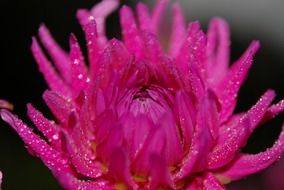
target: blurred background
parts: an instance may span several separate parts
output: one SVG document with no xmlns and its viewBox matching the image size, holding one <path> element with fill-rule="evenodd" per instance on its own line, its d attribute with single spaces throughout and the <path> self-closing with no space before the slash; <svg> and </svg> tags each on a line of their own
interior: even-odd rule
<svg viewBox="0 0 284 190">
<path fill-rule="evenodd" d="M 40 97 L 46 88 L 46 84 L 37 69 L 36 64 L 30 52 L 31 37 L 36 34 L 40 23 L 44 22 L 52 32 L 56 39 L 64 48 L 68 50 L 68 40 L 70 32 L 75 33 L 83 47 L 84 41 L 83 33 L 75 17 L 76 9 L 81 8 L 90 8 L 98 1 L 92 0 L 51 0 L 45 1 L 31 0 L 27 1 L 19 0 L 15 1 L 0 1 L 1 25 L 0 78 L 1 83 L 0 98 L 8 100 L 16 106 L 14 112 L 30 124 L 26 116 L 26 103 L 31 102 L 44 113 L 49 112 Z M 278 95 L 276 101 L 284 97 L 284 51 L 284 40 L 283 36 L 284 26 L 283 20 L 284 16 L 284 1 L 280 0 L 213 0 L 186 0 L 181 1 L 187 21 L 200 20 L 205 31 L 210 18 L 214 16 L 220 16 L 227 20 L 231 29 L 232 53 L 231 57 L 232 61 L 237 59 L 253 39 L 261 40 L 262 48 L 255 59 L 255 63 L 245 84 L 241 90 L 238 105 L 236 111 L 244 111 L 254 104 L 265 90 L 269 88 L 275 89 Z M 4 122 L 0 121 L 0 169 L 4 174 L 3 190 L 16 190 L 20 189 L 39 190 L 60 190 L 61 188 L 46 167 L 36 158 L 29 155 L 17 134 Z M 229 185 L 228 190 L 284 190 L 284 158 L 282 160 L 263 172 L 249 177 L 238 182 L 234 182 Z M 279 134 L 284 119 L 283 114 L 259 127 L 250 139 L 243 152 L 254 153 L 262 151 L 271 146 Z M 110 16 L 107 22 L 108 37 L 120 37 L 117 12 Z M 123 0 L 123 2 L 133 7 L 139 1 Z M 166 22 L 170 22 L 170 15 L 165 16 Z M 154 4 L 150 0 L 147 4 Z"/>
</svg>

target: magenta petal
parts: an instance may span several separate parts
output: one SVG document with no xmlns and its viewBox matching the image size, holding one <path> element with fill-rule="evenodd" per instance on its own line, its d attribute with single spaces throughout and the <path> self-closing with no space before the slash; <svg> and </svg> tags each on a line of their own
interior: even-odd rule
<svg viewBox="0 0 284 190">
<path fill-rule="evenodd" d="M 220 81 L 223 77 L 227 71 L 229 64 L 229 59 L 230 55 L 229 50 L 230 50 L 229 29 L 228 24 L 223 19 L 219 18 L 213 18 L 210 23 L 207 35 L 208 39 L 207 47 L 206 51 L 207 57 L 207 68 L 208 68 L 207 72 L 210 82 L 213 82 L 213 84 Z"/>
<path fill-rule="evenodd" d="M 71 99 L 66 99 L 65 97 L 61 96 L 55 92 L 46 90 L 43 95 L 43 98 L 50 109 L 54 115 L 61 123 L 66 124 L 67 124 L 68 119 L 70 114 L 75 108 L 72 104 L 70 100 Z"/>
<path fill-rule="evenodd" d="M 175 180 L 179 180 L 188 175 L 195 172 L 202 170 L 207 167 L 207 156 L 212 147 L 213 143 L 212 138 L 210 131 L 210 129 L 206 119 L 207 117 L 208 106 L 205 100 L 203 101 L 202 101 L 198 107 L 198 111 L 196 121 L 196 130 L 193 137 L 192 138 L 191 146 L 189 150 L 189 153 L 185 156 L 180 169 L 179 170 L 175 175 Z"/>
<path fill-rule="evenodd" d="M 39 111 L 34 108 L 32 104 L 28 104 L 27 107 L 28 110 L 27 113 L 30 119 L 31 119 L 38 129 L 38 130 L 42 132 L 42 133 L 48 140 L 54 148 L 59 149 L 61 148 L 61 140 L 58 127 L 54 122 L 55 121 L 50 121 L 42 115 Z"/>
<path fill-rule="evenodd" d="M 113 150 L 112 149 L 111 158 L 114 158 L 109 160 L 109 175 L 115 179 L 115 181 L 127 183 L 128 187 L 134 187 L 134 183 L 131 178 L 130 169 L 130 164 L 129 159 L 126 152 L 123 148 L 119 147 L 118 147 Z"/>
<path fill-rule="evenodd" d="M 194 103 L 193 102 L 189 96 L 184 92 L 178 92 L 176 96 L 175 104 L 178 113 L 177 118 L 179 118 L 182 134 L 182 140 L 184 147 L 185 151 L 189 149 L 192 138 L 193 135 L 196 116 L 195 110 L 194 107 L 190 106 Z"/>
<path fill-rule="evenodd" d="M 55 64 L 57 69 L 59 70 L 62 76 L 65 80 L 65 81 L 69 81 L 69 72 L 70 70 L 68 54 L 64 51 L 61 48 L 53 38 L 48 30 L 45 25 L 41 25 L 39 29 L 39 36 L 41 41 L 51 57 Z"/>
<path fill-rule="evenodd" d="M 274 104 L 270 106 L 262 120 L 262 122 L 264 122 L 276 116 L 284 111 L 284 100 L 279 101 L 277 104 Z"/>
<path fill-rule="evenodd" d="M 227 121 L 228 117 L 230 117 L 235 107 L 237 100 L 237 94 L 239 90 L 240 87 L 244 81 L 251 66 L 253 61 L 253 57 L 256 52 L 259 48 L 260 46 L 258 41 L 253 41 L 249 47 L 243 55 L 237 62 L 233 64 L 227 74 L 224 78 L 220 83 L 215 92 L 216 92 L 219 98 L 222 108 L 221 116 L 220 117 L 222 122 L 223 122 Z"/>
<path fill-rule="evenodd" d="M 56 173 L 60 173 L 64 172 L 67 173 L 71 173 L 71 170 L 68 164 L 68 162 L 66 158 L 60 153 L 51 147 L 43 140 L 38 136 L 32 132 L 32 129 L 27 126 L 20 120 L 15 116 L 8 111 L 6 110 L 1 110 L 0 113 L 3 120 L 5 121 L 16 130 L 16 131 L 28 147 L 34 151 L 37 156 L 41 158 L 47 167 L 52 171 Z"/>
<path fill-rule="evenodd" d="M 126 46 L 129 50 L 131 52 L 135 54 L 138 58 L 142 56 L 142 40 L 140 35 L 140 31 L 139 31 L 132 11 L 129 7 L 125 6 L 123 6 L 120 11 L 120 20 L 122 31 L 122 36 Z"/>
<path fill-rule="evenodd" d="M 173 6 L 172 12 L 173 17 L 172 32 L 170 44 L 170 56 L 171 54 L 174 58 L 177 55 L 182 45 L 183 39 L 185 39 L 186 35 L 186 31 L 185 20 L 184 16 L 183 16 L 181 7 L 179 3 L 175 3 Z"/>
<path fill-rule="evenodd" d="M 149 190 L 155 190 L 160 188 L 158 187 L 162 187 L 165 186 L 174 189 L 174 184 L 170 174 L 169 169 L 167 166 L 166 160 L 160 155 L 156 154 L 152 154 L 149 159 L 150 159 L 151 170 L 150 173 L 151 180 L 149 186 Z"/>
<path fill-rule="evenodd" d="M 34 57 L 38 63 L 39 69 L 43 74 L 45 79 L 52 90 L 61 94 L 65 96 L 69 96 L 70 94 L 70 90 L 62 79 L 57 73 L 50 62 L 48 60 L 44 54 L 36 39 L 37 38 L 33 38 L 31 49 Z"/>
<path fill-rule="evenodd" d="M 229 176 L 232 180 L 236 180 L 247 176 L 248 175 L 252 174 L 264 169 L 270 165 L 274 162 L 279 159 L 279 158 L 284 152 L 284 126 L 283 126 L 281 134 L 280 134 L 279 138 L 272 147 L 263 152 L 254 155 L 246 154 L 240 154 L 238 158 L 232 162 L 230 166 L 225 168 L 223 172 L 222 170 L 222 175 Z"/>
<path fill-rule="evenodd" d="M 225 190 L 225 187 L 222 185 L 220 183 L 216 178 L 215 176 L 210 173 L 208 173 L 205 178 L 203 184 L 204 188 L 203 186 L 203 190 Z"/>
<path fill-rule="evenodd" d="M 82 90 L 86 88 L 86 86 L 90 79 L 89 78 L 87 74 L 87 69 L 85 65 L 83 56 L 78 42 L 75 36 L 71 34 L 70 39 L 70 46 L 71 50 L 70 53 L 71 71 L 70 70 L 71 76 L 71 81 L 69 81 L 72 88 L 73 97 L 76 98 Z"/>
<path fill-rule="evenodd" d="M 161 21 L 161 16 L 162 18 L 165 9 L 169 1 L 170 0 L 157 0 L 157 2 L 154 8 L 152 15 L 152 19 L 153 33 L 156 34 L 158 33 L 158 29 L 160 21 Z"/>
<path fill-rule="evenodd" d="M 83 147 L 79 145 L 75 144 L 75 142 L 69 135 L 65 133 L 65 141 L 68 155 L 71 161 L 77 172 L 86 177 L 94 178 L 98 177 L 102 175 L 102 167 L 100 163 L 96 161 L 95 161 L 87 154 L 85 149 L 88 147 Z"/>
<path fill-rule="evenodd" d="M 144 31 L 151 32 L 153 31 L 153 27 L 151 17 L 150 12 L 148 8 L 144 3 L 140 2 L 139 2 L 136 8 L 137 12 L 137 15 L 139 23 L 140 30 Z"/>
<path fill-rule="evenodd" d="M 99 56 L 101 52 L 98 42 L 97 30 L 96 23 L 94 20 L 90 20 L 84 27 L 85 34 L 87 43 L 88 50 L 89 62 L 90 77 L 95 77 L 94 75 L 96 71 L 97 69 L 98 71 L 98 64 Z"/>
</svg>

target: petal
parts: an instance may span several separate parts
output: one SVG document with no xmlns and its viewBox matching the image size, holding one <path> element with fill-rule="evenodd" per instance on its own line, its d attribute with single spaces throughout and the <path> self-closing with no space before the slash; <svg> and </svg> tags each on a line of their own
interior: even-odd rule
<svg viewBox="0 0 284 190">
<path fill-rule="evenodd" d="M 174 186 L 174 184 L 170 174 L 169 169 L 167 165 L 166 160 L 160 155 L 156 154 L 152 154 L 150 157 L 151 172 L 150 173 L 151 181 L 150 179 L 149 189 L 151 190 L 155 190 L 160 188 L 158 187 L 169 187 L 173 189 L 175 189 Z"/>
<path fill-rule="evenodd" d="M 208 163 L 210 169 L 217 168 L 223 166 L 231 161 L 240 148 L 244 146 L 248 138 L 253 131 L 257 125 L 261 120 L 266 112 L 267 109 L 275 96 L 273 91 L 268 90 L 252 108 L 245 114 L 240 117 L 236 117 L 239 121 L 237 123 L 233 122 L 233 124 L 229 123 L 227 127 L 220 128 L 219 137 L 217 144 L 209 155 Z"/>
<path fill-rule="evenodd" d="M 30 119 L 31 119 L 38 129 L 38 130 L 42 132 L 42 133 L 55 149 L 60 149 L 61 147 L 61 140 L 58 127 L 54 122 L 55 121 L 50 121 L 42 115 L 39 111 L 34 108 L 32 104 L 28 104 L 27 107 L 28 110 L 27 113 Z"/>
<path fill-rule="evenodd" d="M 189 153 L 187 154 L 182 162 L 181 168 L 178 171 L 174 176 L 175 180 L 179 180 L 183 178 L 191 173 L 197 172 L 204 169 L 207 165 L 207 156 L 210 150 L 212 149 L 213 141 L 210 131 L 209 123 L 208 123 L 206 117 L 207 119 L 208 110 L 207 112 L 208 106 L 204 97 L 204 100 L 200 103 L 198 107 L 198 111 L 196 121 L 196 126 L 194 134 L 192 138 L 191 146 L 189 150 Z"/>
<path fill-rule="evenodd" d="M 2 181 L 3 175 L 1 171 L 0 170 L 0 190 L 1 188 Z"/>
<path fill-rule="evenodd" d="M 280 158 L 284 151 L 284 127 L 283 125 L 282 130 L 282 131 L 278 139 L 272 147 L 263 152 L 254 155 L 246 154 L 241 154 L 227 167 L 221 172 L 221 174 L 227 176 L 233 180 L 236 180 L 247 176 L 248 175 L 255 173 L 264 169 L 273 163 Z"/>
<path fill-rule="evenodd" d="M 108 175 L 109 175 L 114 178 L 116 182 L 120 182 L 124 183 L 129 187 L 133 187 L 134 185 L 134 183 L 131 178 L 130 169 L 130 164 L 129 159 L 126 152 L 123 148 L 119 147 L 116 147 L 112 152 L 110 157 L 114 159 L 110 159 L 109 166 L 109 170 Z"/>
<path fill-rule="evenodd" d="M 0 112 L 2 119 L 8 123 L 8 124 L 14 128 L 14 129 L 19 135 L 28 147 L 35 152 L 36 156 L 40 158 L 51 171 L 55 173 L 72 173 L 71 169 L 68 164 L 68 159 L 64 158 L 62 154 L 51 147 L 43 140 L 40 137 L 33 133 L 31 128 L 30 128 L 15 116 L 13 114 L 6 110 L 1 110 Z"/>
<path fill-rule="evenodd" d="M 279 102 L 275 104 L 270 106 L 266 113 L 261 122 L 263 123 L 264 122 L 273 118 L 284 111 L 284 100 L 283 100 L 279 101 Z"/>
<path fill-rule="evenodd" d="M 179 65 L 182 72 L 186 74 L 188 74 L 189 69 L 194 67 L 199 76 L 203 79 L 205 74 L 204 59 L 206 43 L 206 37 L 205 35 L 200 28 L 200 23 L 196 21 L 189 24 L 188 33 L 184 42 L 179 52 L 176 57 L 177 64 Z"/>
<path fill-rule="evenodd" d="M 39 35 L 40 39 L 47 51 L 51 57 L 60 73 L 65 80 L 65 81 L 69 81 L 69 75 L 70 67 L 68 55 L 57 43 L 53 38 L 46 26 L 42 24 L 39 29 Z"/>
<path fill-rule="evenodd" d="M 60 122 L 61 123 L 66 124 L 68 120 L 70 114 L 75 108 L 72 104 L 71 100 L 59 95 L 60 94 L 54 93 L 56 92 L 46 90 L 43 95 L 43 98 L 46 103 L 53 114 Z"/>
<path fill-rule="evenodd" d="M 87 70 L 86 66 L 84 62 L 84 58 L 81 51 L 79 44 L 75 36 L 71 34 L 70 39 L 70 46 L 71 50 L 70 52 L 71 72 L 71 79 L 70 84 L 72 88 L 73 97 L 76 98 L 79 94 L 86 86 L 90 79 L 89 78 L 87 74 Z"/>
<path fill-rule="evenodd" d="M 180 123 L 182 134 L 184 149 L 187 150 L 188 150 L 190 146 L 194 130 L 196 116 L 194 106 L 191 105 L 193 105 L 192 98 L 185 92 L 178 92 L 176 96 L 176 103 L 175 103 L 178 114 L 177 118 Z"/>
<path fill-rule="evenodd" d="M 98 63 L 99 57 L 102 51 L 103 50 L 99 47 L 97 29 L 96 23 L 94 20 L 90 20 L 84 27 L 85 37 L 87 42 L 89 63 L 90 73 L 90 77 L 93 78 L 95 77 L 95 74 L 98 69 Z"/>
<path fill-rule="evenodd" d="M 237 95 L 240 88 L 240 87 L 244 81 L 251 66 L 253 61 L 253 57 L 256 52 L 259 48 L 259 46 L 260 46 L 258 41 L 253 41 L 244 54 L 237 62 L 233 64 L 227 74 L 218 86 L 215 92 L 217 93 L 220 102 L 222 106 L 222 110 L 220 118 L 222 119 L 221 122 L 224 122 L 230 117 L 234 110 L 237 100 Z"/>
<path fill-rule="evenodd" d="M 51 64 L 45 56 L 43 52 L 36 39 L 37 38 L 33 38 L 31 49 L 34 57 L 37 62 L 39 69 L 42 73 L 50 88 L 51 89 L 54 91 L 59 93 L 65 96 L 69 96 L 70 94 L 70 90 L 60 76 L 56 72 Z"/>
<path fill-rule="evenodd" d="M 179 3 L 178 2 L 173 5 L 172 12 L 173 18 L 172 31 L 170 45 L 170 56 L 171 54 L 174 58 L 178 53 L 186 36 L 186 32 L 185 19 L 182 12 L 182 9 Z"/>
<path fill-rule="evenodd" d="M 150 12 L 148 8 L 144 3 L 140 2 L 137 5 L 136 9 L 139 23 L 139 26 L 141 31 L 145 31 L 152 32 L 153 30 L 152 22 Z"/>
<path fill-rule="evenodd" d="M 210 22 L 210 23 L 207 35 L 208 39 L 207 44 L 206 55 L 207 53 L 207 73 L 210 81 L 211 79 L 213 83 L 213 84 L 219 81 L 224 75 L 227 71 L 228 65 L 229 67 L 230 49 L 230 42 L 229 29 L 228 25 L 225 20 L 224 20 L 220 18 L 213 18 Z"/>
<path fill-rule="evenodd" d="M 157 1 L 152 14 L 152 19 L 153 33 L 156 34 L 157 34 L 159 26 L 161 19 L 161 18 L 163 15 L 166 7 L 169 1 L 167 0 L 157 0 Z"/>
<path fill-rule="evenodd" d="M 138 30 L 134 16 L 132 11 L 129 7 L 125 6 L 123 6 L 120 11 L 120 25 L 121 23 L 123 41 L 124 41 L 126 46 L 130 52 L 134 53 L 137 58 L 138 56 L 138 58 L 142 56 L 143 49 L 142 44 L 142 40 L 140 35 L 140 31 Z"/>
<path fill-rule="evenodd" d="M 220 183 L 216 178 L 215 176 L 209 173 L 210 174 L 207 174 L 203 182 L 203 186 L 204 186 L 203 190 L 225 190 L 225 187 L 222 185 Z"/>
<path fill-rule="evenodd" d="M 112 13 L 119 5 L 119 1 L 117 0 L 104 0 L 94 6 L 90 11 L 83 9 L 78 10 L 77 15 L 77 17 L 81 25 L 84 26 L 88 24 L 90 20 L 95 20 L 97 24 L 98 40 L 98 41 L 100 45 L 104 45 L 107 41 L 107 38 L 105 32 L 105 23 L 106 17 Z"/>
</svg>

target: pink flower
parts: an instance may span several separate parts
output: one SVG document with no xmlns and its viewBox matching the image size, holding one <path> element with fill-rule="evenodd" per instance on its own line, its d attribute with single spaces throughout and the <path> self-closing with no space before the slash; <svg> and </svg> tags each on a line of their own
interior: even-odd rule
<svg viewBox="0 0 284 190">
<path fill-rule="evenodd" d="M 278 159 L 284 151 L 284 131 L 282 131 L 279 138 L 269 150 L 254 155 L 244 154 L 239 151 L 246 143 L 250 135 L 257 126 L 282 112 L 284 108 L 284 101 L 272 105 L 275 94 L 271 89 L 265 92 L 252 108 L 243 113 L 233 114 L 237 99 L 237 94 L 252 64 L 254 55 L 259 48 L 259 41 L 253 41 L 241 58 L 229 67 L 229 30 L 225 21 L 219 18 L 212 19 L 207 34 L 203 33 L 198 22 L 193 22 L 186 28 L 179 4 L 173 5 L 173 25 L 168 51 L 163 51 L 157 36 L 160 21 L 167 0 L 159 0 L 152 13 L 142 2 L 137 5 L 137 19 L 129 7 L 123 6 L 120 10 L 120 20 L 122 31 L 122 41 L 116 39 L 108 40 L 105 35 L 104 20 L 118 5 L 118 0 L 104 0 L 90 10 L 79 10 L 77 16 L 85 32 L 88 50 L 88 67 L 86 64 L 76 37 L 72 34 L 70 38 L 70 52 L 66 54 L 53 39 L 46 27 L 42 25 L 39 30 L 39 38 L 52 59 L 52 63 L 47 59 L 36 38 L 33 38 L 31 49 L 40 69 L 50 88 L 43 94 L 43 98 L 55 117 L 55 121 L 48 120 L 32 104 L 28 104 L 28 115 L 44 138 L 37 135 L 24 123 L 6 109 L 1 110 L 1 117 L 14 128 L 34 155 L 40 158 L 51 171 L 65 189 L 74 190 L 115 189 L 172 189 L 209 190 L 226 189 L 223 185 L 233 180 L 237 180 L 266 168 Z"/>
</svg>

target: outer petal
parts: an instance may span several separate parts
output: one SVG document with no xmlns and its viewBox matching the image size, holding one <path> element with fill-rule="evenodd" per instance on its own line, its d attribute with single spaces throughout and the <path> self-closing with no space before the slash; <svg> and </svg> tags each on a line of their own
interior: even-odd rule
<svg viewBox="0 0 284 190">
<path fill-rule="evenodd" d="M 142 56 L 143 49 L 142 41 L 140 34 L 140 30 L 139 32 L 132 10 L 129 7 L 125 6 L 124 5 L 120 11 L 120 20 L 122 31 L 123 40 L 124 40 L 126 46 L 129 50 L 129 51 L 133 53 L 139 58 Z"/>
<path fill-rule="evenodd" d="M 43 97 L 43 98 L 50 109 L 55 117 L 63 124 L 67 124 L 68 119 L 70 114 L 75 108 L 73 104 L 70 99 L 66 99 L 66 98 L 52 91 L 48 91 L 48 90 L 44 92 Z"/>
<path fill-rule="evenodd" d="M 223 166 L 233 159 L 234 155 L 239 151 L 239 149 L 243 147 L 249 136 L 257 125 L 261 120 L 266 112 L 275 95 L 273 91 L 268 90 L 252 108 L 245 114 L 240 118 L 238 123 L 234 123 L 231 127 L 229 123 L 229 126 L 220 128 L 219 133 L 219 137 L 218 142 L 216 146 L 209 155 L 208 164 L 209 162 L 209 168 L 215 168 Z"/>
<path fill-rule="evenodd" d="M 61 49 L 61 48 L 53 38 L 48 30 L 45 25 L 41 25 L 39 29 L 39 35 L 40 39 L 44 46 L 47 50 L 49 54 L 54 62 L 61 75 L 65 80 L 65 81 L 69 81 L 69 75 L 70 67 L 68 55 L 65 51 Z"/>
<path fill-rule="evenodd" d="M 284 126 L 283 126 L 281 134 L 280 134 L 279 138 L 273 146 L 269 149 L 264 152 L 259 153 L 255 155 L 244 154 L 240 154 L 232 163 L 221 172 L 222 175 L 227 176 L 233 180 L 236 180 L 247 176 L 248 175 L 252 174 L 264 169 L 270 165 L 278 159 L 283 154 L 284 150 Z"/>
<path fill-rule="evenodd" d="M 50 121 L 44 117 L 41 113 L 32 106 L 32 104 L 28 104 L 27 106 L 28 112 L 29 113 L 27 113 L 29 117 L 37 127 L 39 131 L 43 132 L 42 133 L 48 140 L 54 148 L 59 149 L 61 148 L 61 138 L 59 132 L 60 132 L 58 128 L 54 122 Z"/>
<path fill-rule="evenodd" d="M 172 11 L 173 17 L 172 32 L 170 46 L 170 53 L 174 58 L 179 51 L 182 45 L 182 43 L 186 36 L 186 31 L 185 20 L 183 16 L 181 8 L 179 3 L 175 3 L 173 6 L 173 10 Z"/>
<path fill-rule="evenodd" d="M 51 89 L 54 91 L 59 93 L 65 96 L 69 96 L 70 95 L 70 91 L 68 87 L 62 79 L 56 72 L 51 64 L 45 56 L 36 39 L 37 38 L 33 38 L 33 40 L 31 48 L 33 55 L 36 60 L 38 64 L 39 69 L 42 73 L 50 88 Z"/>
<path fill-rule="evenodd" d="M 1 190 L 1 187 L 3 175 L 1 171 L 0 172 L 0 190 Z"/>
<path fill-rule="evenodd" d="M 90 80 L 87 74 L 87 70 L 81 50 L 78 42 L 75 36 L 71 34 L 70 39 L 70 49 L 71 47 L 70 56 L 71 69 L 70 71 L 71 79 L 70 84 L 72 88 L 72 94 L 75 99 L 79 94 L 86 86 L 87 84 Z"/>
<path fill-rule="evenodd" d="M 210 23 L 207 35 L 208 39 L 207 44 L 206 55 L 207 53 L 207 72 L 210 84 L 212 82 L 214 83 L 213 84 L 220 81 L 227 71 L 227 69 L 229 65 L 230 49 L 229 50 L 230 45 L 230 41 L 229 30 L 228 24 L 223 19 L 219 18 L 213 18 Z"/>
<path fill-rule="evenodd" d="M 240 88 L 240 87 L 244 81 L 251 66 L 253 61 L 253 57 L 256 52 L 259 48 L 259 46 L 260 46 L 258 41 L 253 41 L 242 57 L 232 66 L 227 74 L 218 86 L 215 92 L 217 93 L 220 102 L 222 106 L 222 110 L 220 118 L 223 120 L 220 122 L 225 122 L 231 116 L 236 104 L 237 100 L 237 95 Z"/>
<path fill-rule="evenodd" d="M 6 110 L 1 110 L 0 112 L 2 119 L 8 123 L 9 125 L 13 127 L 25 143 L 30 149 L 34 151 L 37 156 L 41 158 L 41 159 L 50 170 L 56 174 L 68 173 L 72 173 L 72 171 L 68 164 L 69 164 L 67 159 L 60 153 L 51 147 L 43 140 L 38 136 L 32 132 L 31 128 L 27 126 L 20 120 L 15 116 L 8 111 Z"/>
</svg>

